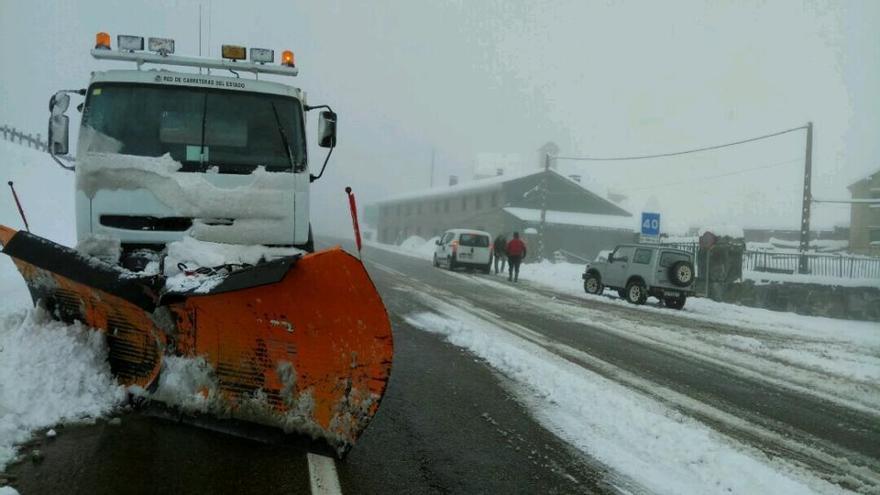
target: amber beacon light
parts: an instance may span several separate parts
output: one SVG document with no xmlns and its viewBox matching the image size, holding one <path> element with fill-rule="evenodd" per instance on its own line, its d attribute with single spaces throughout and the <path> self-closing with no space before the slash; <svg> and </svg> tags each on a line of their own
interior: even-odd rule
<svg viewBox="0 0 880 495">
<path fill-rule="evenodd" d="M 96 40 L 95 49 L 104 49 L 109 50 L 111 47 L 111 39 L 109 34 L 105 32 L 98 32 L 96 35 Z"/>
<path fill-rule="evenodd" d="M 286 66 L 293 67 L 295 66 L 295 61 L 293 52 L 290 50 L 286 50 L 282 52 L 281 60 L 281 64 Z"/>
</svg>

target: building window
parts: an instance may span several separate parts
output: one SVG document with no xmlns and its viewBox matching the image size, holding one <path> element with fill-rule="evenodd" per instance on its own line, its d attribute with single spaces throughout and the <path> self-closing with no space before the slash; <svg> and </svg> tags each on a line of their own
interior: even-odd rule
<svg viewBox="0 0 880 495">
<path fill-rule="evenodd" d="M 462 197 L 462 208 L 461 206 L 462 211 L 466 211 L 467 207 L 467 199 L 466 197 Z"/>
<path fill-rule="evenodd" d="M 450 200 L 448 199 L 447 198 L 444 202 L 444 212 L 448 213 L 450 210 Z"/>
<path fill-rule="evenodd" d="M 873 243 L 876 242 L 880 242 L 880 228 L 873 228 L 869 230 L 869 242 Z"/>
<path fill-rule="evenodd" d="M 475 209 L 478 210 L 482 209 L 482 199 L 480 195 L 476 195 L 475 198 Z"/>
<path fill-rule="evenodd" d="M 497 207 L 498 203 L 498 194 L 499 193 L 495 192 L 491 194 L 490 203 L 491 207 Z"/>
</svg>

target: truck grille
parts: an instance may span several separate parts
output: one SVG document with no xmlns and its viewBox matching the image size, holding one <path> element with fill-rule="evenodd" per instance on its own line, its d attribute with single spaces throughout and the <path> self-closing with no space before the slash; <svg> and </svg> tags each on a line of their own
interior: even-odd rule
<svg viewBox="0 0 880 495">
<path fill-rule="evenodd" d="M 100 221 L 101 225 L 119 229 L 145 231 L 187 231 L 192 225 L 192 219 L 185 217 L 163 217 L 141 216 L 113 215 L 100 215 Z"/>
</svg>

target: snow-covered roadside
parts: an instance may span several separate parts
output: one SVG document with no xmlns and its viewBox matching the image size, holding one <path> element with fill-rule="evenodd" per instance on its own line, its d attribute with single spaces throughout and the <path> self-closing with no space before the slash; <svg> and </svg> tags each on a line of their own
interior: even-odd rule
<svg viewBox="0 0 880 495">
<path fill-rule="evenodd" d="M 12 312 L 0 311 L 0 471 L 16 454 L 15 444 L 28 440 L 33 431 L 61 423 L 86 421 L 108 414 L 124 402 L 126 395 L 124 388 L 118 384 L 110 372 L 104 335 L 78 324 L 68 325 L 53 320 L 45 311 L 38 309 L 25 309 Z"/>
<path fill-rule="evenodd" d="M 576 365 L 467 311 L 424 294 L 425 302 L 438 313 L 424 312 L 407 315 L 406 320 L 415 327 L 441 335 L 452 344 L 462 347 L 477 355 L 512 381 L 515 394 L 544 426 L 583 452 L 652 491 L 659 493 L 839 493 L 843 490 L 781 461 L 769 461 L 765 456 L 718 433 L 702 424 L 626 387 Z"/>
<path fill-rule="evenodd" d="M 435 237 L 425 240 L 417 236 L 412 236 L 407 239 L 399 246 L 397 246 L 370 241 L 364 243 L 367 247 L 379 249 L 410 257 L 428 260 L 432 260 L 433 258 L 435 244 L 439 237 Z"/>
<path fill-rule="evenodd" d="M 529 304 L 558 318 L 617 333 L 622 336 L 704 359 L 752 376 L 864 410 L 876 411 L 880 403 L 880 323 L 806 316 L 717 302 L 702 298 L 689 299 L 683 311 L 674 311 L 654 305 L 634 306 L 620 299 L 609 289 L 603 297 L 583 293 L 583 264 L 541 262 L 521 266 L 521 284 L 512 285 L 498 277 L 444 273 L 493 287 L 493 291 L 506 290 L 520 295 L 523 304 Z M 628 309 L 625 313 L 606 311 L 592 303 L 589 307 L 560 301 L 550 301 L 544 296 L 528 293 L 528 284 L 547 288 L 553 292 L 597 303 Z M 427 257 L 411 249 L 377 244 L 376 248 L 423 259 Z M 667 321 L 671 318 L 685 318 L 707 323 L 696 328 Z"/>
<path fill-rule="evenodd" d="M 10 258 L 0 255 L 0 471 L 16 456 L 16 444 L 28 439 L 35 431 L 61 423 L 87 421 L 110 413 L 126 399 L 125 389 L 117 384 L 110 372 L 104 335 L 79 324 L 67 325 L 53 320 L 42 310 L 34 309 L 25 284 Z M 0 140 L 0 155 L 3 159 L 2 180 L 4 189 L 0 196 L 0 223 L 18 229 L 25 228 L 5 182 L 13 181 L 33 232 L 69 246 L 75 244 L 75 231 L 72 217 L 73 205 L 74 176 L 56 165 L 47 154 Z"/>
</svg>

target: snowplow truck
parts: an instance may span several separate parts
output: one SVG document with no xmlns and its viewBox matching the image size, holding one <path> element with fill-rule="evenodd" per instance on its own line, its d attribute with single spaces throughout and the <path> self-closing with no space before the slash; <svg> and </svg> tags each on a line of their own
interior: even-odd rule
<svg viewBox="0 0 880 495">
<path fill-rule="evenodd" d="M 50 100 L 49 145 L 53 159 L 74 173 L 77 250 L 27 232 L 0 225 L 0 244 L 23 276 L 34 301 L 63 321 L 78 320 L 107 335 L 110 371 L 130 390 L 151 397 L 171 359 L 190 359 L 202 366 L 206 377 L 193 392 L 201 399 L 195 415 L 287 433 L 304 434 L 330 445 L 341 457 L 351 447 L 376 413 L 390 374 L 393 348 L 390 322 L 384 304 L 360 260 L 337 247 L 315 252 L 309 216 L 309 187 L 322 175 L 336 142 L 336 115 L 327 105 L 308 106 L 304 91 L 266 76 L 297 76 L 293 53 L 285 50 L 277 64 L 273 50 L 245 47 L 223 45 L 221 59 L 175 56 L 173 39 L 150 38 L 147 51 L 142 36 L 119 36 L 114 48 L 107 33 L 97 34 L 93 59 L 134 63 L 134 68 L 93 72 L 87 89 L 58 91 Z M 262 249 L 275 256 L 261 256 L 258 262 L 169 266 L 168 247 L 186 241 L 197 251 L 200 246 L 223 246 L 231 250 Z M 328 149 L 319 174 L 310 173 L 306 142 L 306 113 L 319 108 L 318 145 Z M 70 95 L 83 97 L 75 161 L 67 158 Z M 112 246 L 92 254 L 82 246 Z"/>
</svg>

